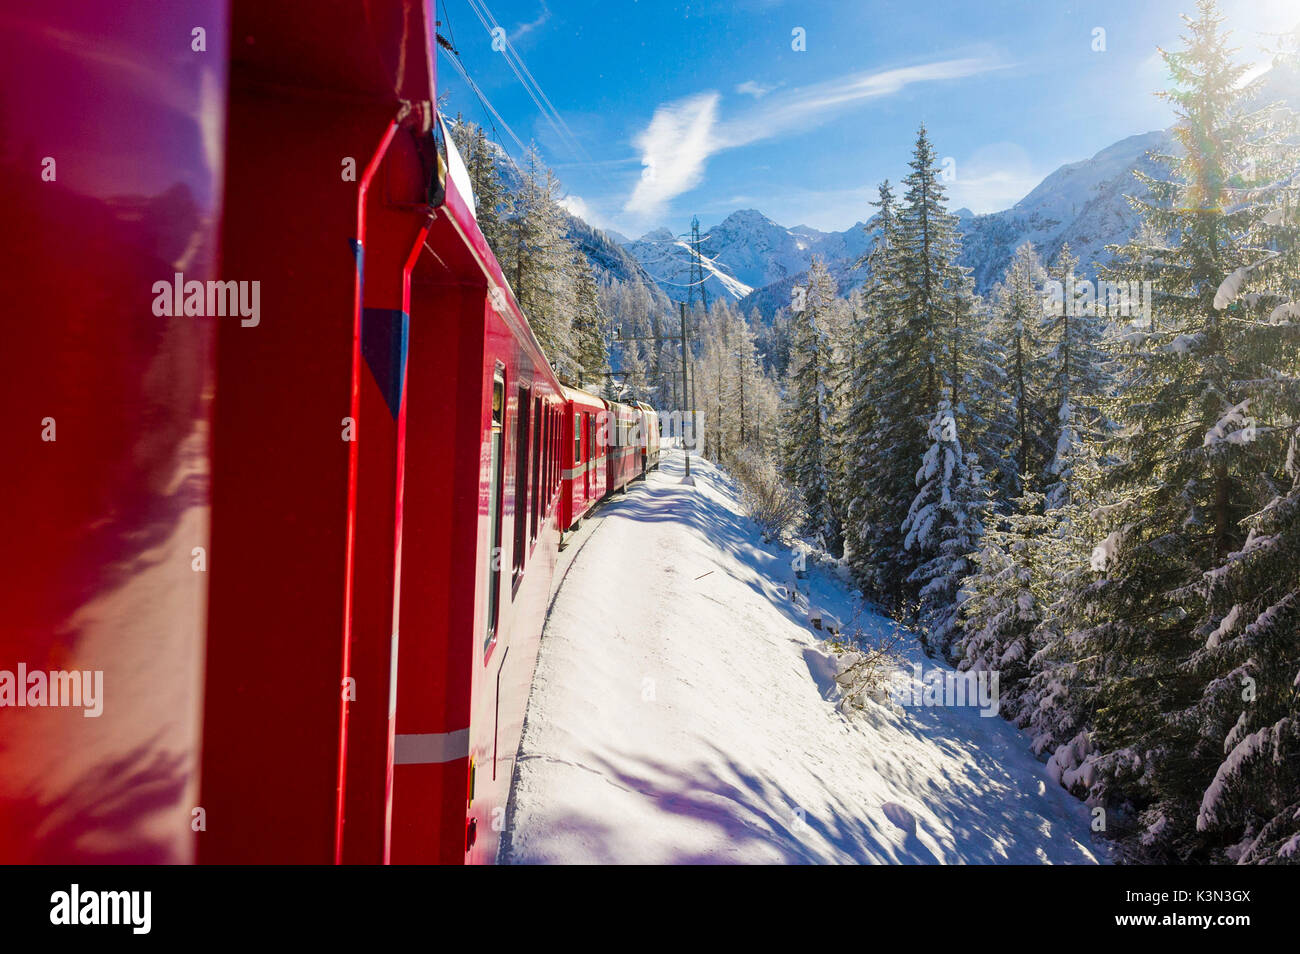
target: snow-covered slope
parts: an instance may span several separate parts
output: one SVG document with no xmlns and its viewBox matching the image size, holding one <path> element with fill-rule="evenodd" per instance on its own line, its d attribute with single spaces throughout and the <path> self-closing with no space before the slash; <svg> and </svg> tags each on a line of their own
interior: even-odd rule
<svg viewBox="0 0 1300 954">
<path fill-rule="evenodd" d="M 566 564 L 545 630 L 507 825 L 506 860 L 517 862 L 707 862 L 1094 863 L 1103 855 L 1090 839 L 1088 810 L 1049 780 L 1045 768 L 1030 755 L 1028 739 L 1002 720 L 967 708 L 902 708 L 873 704 L 849 716 L 838 711 L 835 658 L 784 589 L 790 581 L 790 551 L 762 543 L 752 524 L 741 515 L 729 480 L 708 464 L 693 459 L 696 487 L 683 487 L 681 457 L 674 451 L 659 472 L 598 512 L 563 554 Z M 854 603 L 836 575 L 810 568 L 811 602 L 846 620 Z M 910 695 L 910 664 L 924 659 L 910 644 L 892 690 Z M 885 632 L 888 621 L 870 614 L 857 620 L 865 630 Z"/>
<path fill-rule="evenodd" d="M 833 269 L 850 267 L 869 247 L 869 239 L 861 224 L 843 232 L 826 233 L 804 225 L 786 229 L 756 210 L 743 210 L 732 213 L 721 222 L 701 231 L 701 251 L 708 276 L 704 285 L 711 296 L 719 295 L 739 301 L 757 290 L 768 290 L 768 298 L 783 292 L 783 303 L 789 300 L 788 287 L 809 268 L 813 255 L 821 256 Z M 689 241 L 660 228 L 624 245 L 674 300 L 686 300 L 692 254 Z"/>
<path fill-rule="evenodd" d="M 691 283 L 692 248 L 690 242 L 674 235 L 668 229 L 658 229 L 625 246 L 626 251 L 630 253 L 668 296 L 676 301 L 687 301 Z M 705 273 L 704 290 L 710 298 L 723 297 L 738 301 L 754 289 L 739 277 L 729 265 L 722 261 L 709 237 L 701 236 L 701 265 Z"/>
<path fill-rule="evenodd" d="M 1163 154 L 1172 148 L 1172 139 L 1167 132 L 1156 131 L 1126 138 L 1097 153 L 1092 158 L 1060 167 L 1010 210 L 962 219 L 960 224 L 963 240 L 962 264 L 972 268 L 977 290 L 986 291 L 1000 278 L 1017 246 L 1032 241 L 1042 257 L 1050 262 L 1065 241 L 1079 260 L 1081 274 L 1092 276 L 1095 265 L 1110 260 L 1104 246 L 1125 241 L 1139 220 L 1124 196 L 1144 193 L 1133 173 L 1135 169 L 1154 175 L 1158 170 L 1147 154 L 1154 150 Z"/>
</svg>

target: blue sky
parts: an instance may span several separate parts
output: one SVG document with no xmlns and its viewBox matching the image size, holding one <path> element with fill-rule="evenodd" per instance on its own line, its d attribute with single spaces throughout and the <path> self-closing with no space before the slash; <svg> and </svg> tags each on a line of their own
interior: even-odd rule
<svg viewBox="0 0 1300 954">
<path fill-rule="evenodd" d="M 828 2 L 729 0 L 684 3 L 632 0 L 436 0 L 442 32 L 453 37 L 467 71 L 514 135 L 537 146 L 565 184 L 568 205 L 593 224 L 635 237 L 659 225 L 685 232 L 694 213 L 706 228 L 737 208 L 756 208 L 783 225 L 839 230 L 867 217 L 876 182 L 903 176 L 918 124 L 925 121 L 940 156 L 952 158 L 957 178 L 948 185 L 953 206 L 986 213 L 1011 206 L 1060 164 L 1086 158 L 1122 137 L 1170 125 L 1169 107 L 1152 94 L 1165 76 L 1155 47 L 1178 48 L 1182 12 L 1193 12 L 1194 0 L 1109 0 L 1074 4 L 1055 0 L 879 0 Z M 1297 0 L 1224 0 L 1221 6 L 1243 63 L 1264 64 L 1274 34 L 1294 29 L 1300 17 Z M 521 150 L 441 55 L 438 69 L 445 110 L 479 121 L 516 157 Z M 500 26 L 516 56 L 561 120 L 547 119 L 511 69 L 511 56 L 493 48 L 492 27 Z M 802 29 L 805 49 L 794 50 L 795 28 Z M 1104 30 L 1104 51 L 1094 51 L 1097 28 Z"/>
</svg>

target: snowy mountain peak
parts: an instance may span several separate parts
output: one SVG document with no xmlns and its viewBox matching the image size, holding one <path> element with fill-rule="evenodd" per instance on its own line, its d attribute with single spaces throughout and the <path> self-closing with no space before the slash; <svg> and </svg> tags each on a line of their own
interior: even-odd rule
<svg viewBox="0 0 1300 954">
<path fill-rule="evenodd" d="M 1143 187 L 1133 173 L 1159 174 L 1158 164 L 1149 155 L 1173 152 L 1175 144 L 1169 130 L 1156 130 L 1123 138 L 1087 158 L 1060 166 L 1010 209 L 978 216 L 965 207 L 955 211 L 964 244 L 960 263 L 971 269 L 977 292 L 988 293 L 1002 275 L 1017 246 L 1031 241 L 1045 260 L 1050 262 L 1066 242 L 1079 260 L 1079 272 L 1088 278 L 1111 257 L 1105 246 L 1124 242 L 1132 233 L 1138 220 L 1126 197 L 1142 194 Z M 703 234 L 702 252 L 708 257 L 711 274 L 705 285 L 708 294 L 735 297 L 743 286 L 754 289 L 739 305 L 747 312 L 754 307 L 767 317 L 790 302 L 790 288 L 801 280 L 815 254 L 825 260 L 843 295 L 865 280 L 861 270 L 852 268 L 868 250 L 872 240 L 860 222 L 841 232 L 826 233 L 805 225 L 785 228 L 754 208 L 734 211 Z M 670 298 L 685 300 L 689 273 L 690 244 L 665 252 L 664 244 L 680 242 L 662 228 L 625 247 L 654 277 L 679 284 L 663 286 Z M 1281 100 L 1300 107 L 1300 72 L 1278 64 L 1260 78 L 1260 103 Z M 673 265 L 665 275 L 665 258 L 686 263 Z"/>
</svg>

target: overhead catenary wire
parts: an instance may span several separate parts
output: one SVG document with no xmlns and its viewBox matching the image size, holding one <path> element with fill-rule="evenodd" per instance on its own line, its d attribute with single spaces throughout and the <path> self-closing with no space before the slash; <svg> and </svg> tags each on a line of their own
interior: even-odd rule
<svg viewBox="0 0 1300 954">
<path fill-rule="evenodd" d="M 446 59 L 455 69 L 490 114 L 500 125 L 517 145 L 521 153 L 527 152 L 527 147 L 496 109 L 474 81 L 457 55 L 452 52 L 440 47 L 446 55 Z"/>
<path fill-rule="evenodd" d="M 543 117 L 555 132 L 561 142 L 581 163 L 589 166 L 608 184 L 609 178 L 582 146 L 564 119 L 535 78 L 484 0 L 466 0 L 483 27 L 494 40 L 500 37 L 502 54 L 508 66 Z"/>
<path fill-rule="evenodd" d="M 643 272 L 656 283 L 683 288 L 703 287 L 711 277 L 717 277 L 716 256 L 712 258 L 699 252 L 698 246 L 709 238 L 711 234 L 699 239 L 697 244 L 692 247 L 685 243 L 688 233 L 682 233 L 673 237 L 670 243 L 664 245 L 669 251 L 659 258 L 638 262 Z M 684 283 L 676 282 L 658 277 L 650 273 L 646 266 L 658 264 L 673 259 L 677 264 L 693 266 L 697 260 L 708 265 L 708 274 L 702 274 L 698 281 L 694 280 Z M 676 249 L 686 252 L 689 258 L 685 260 L 675 258 L 671 253 Z"/>
<path fill-rule="evenodd" d="M 489 35 L 493 37 L 494 46 L 499 35 L 501 43 L 501 51 L 509 67 L 539 111 L 555 131 L 565 145 L 578 155 L 583 156 L 581 147 L 565 122 L 543 91 L 510 41 L 507 33 L 500 25 L 483 0 L 466 0 Z M 585 157 L 589 162 L 591 157 Z"/>
<path fill-rule="evenodd" d="M 508 65 L 539 111 L 555 131 L 563 143 L 575 153 L 581 161 L 595 169 L 603 178 L 608 179 L 582 147 L 563 118 L 538 83 L 486 4 L 486 0 L 467 0 L 474 13 L 490 36 L 503 38 L 502 51 Z M 448 29 L 449 45 L 439 45 L 447 55 L 448 60 L 491 116 L 497 121 L 524 154 L 529 149 L 513 130 L 470 75 L 460 58 L 445 0 L 440 0 Z M 685 288 L 703 285 L 710 276 L 705 274 L 699 282 L 680 283 L 656 277 L 645 267 L 646 263 L 637 261 L 636 266 L 639 273 L 651 282 Z M 706 256 L 700 256 L 712 266 L 714 261 Z M 650 264 L 666 260 L 671 256 L 666 255 Z M 686 238 L 684 233 L 674 238 L 680 240 Z M 706 236 L 698 241 L 702 243 L 710 236 Z"/>
<path fill-rule="evenodd" d="M 490 101 L 469 75 L 467 70 L 461 61 L 459 51 L 455 41 L 454 30 L 445 0 L 438 0 L 442 8 L 442 22 L 447 25 L 447 38 L 437 35 L 438 47 L 448 55 L 448 60 L 482 104 L 487 113 L 487 121 L 494 134 L 492 139 L 508 156 L 508 152 L 501 144 L 501 136 L 494 119 L 498 120 L 522 153 L 527 150 L 521 139 L 513 131 Z"/>
</svg>

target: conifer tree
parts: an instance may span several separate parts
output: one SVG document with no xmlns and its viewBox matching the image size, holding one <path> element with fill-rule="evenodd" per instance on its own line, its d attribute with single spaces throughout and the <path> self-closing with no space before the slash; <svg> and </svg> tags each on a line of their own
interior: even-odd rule
<svg viewBox="0 0 1300 954">
<path fill-rule="evenodd" d="M 481 231 L 495 253 L 503 249 L 505 236 L 504 223 L 510 213 L 511 203 L 497 165 L 497 153 L 480 125 L 458 118 L 451 128 L 452 137 L 466 167 L 475 201 L 475 216 Z"/>
<path fill-rule="evenodd" d="M 844 417 L 843 498 L 846 503 L 846 542 L 853 571 L 864 591 L 878 598 L 890 587 L 889 570 L 895 553 L 901 549 L 902 503 L 913 488 L 901 467 L 891 467 L 880 450 L 903 439 L 901 432 L 913 427 L 914 422 L 897 413 L 907 382 L 886 372 L 892 362 L 887 348 L 896 331 L 895 314 L 901 281 L 897 268 L 897 202 L 889 181 L 879 184 L 876 213 L 865 227 L 874 236 L 869 253 L 858 263 L 868 273 L 858 305 L 854 339 L 853 376 L 849 384 L 847 406 Z"/>
<path fill-rule="evenodd" d="M 1214 860 L 1259 863 L 1300 862 L 1300 702 L 1295 686 L 1300 670 L 1300 534 L 1300 471 L 1297 442 L 1300 431 L 1292 433 L 1286 470 L 1292 485 L 1247 521 L 1250 532 L 1242 548 L 1207 575 L 1206 611 L 1198 632 L 1209 630 L 1203 648 L 1194 654 L 1187 667 L 1206 681 L 1202 696 L 1187 713 L 1223 745 L 1212 779 L 1198 778 L 1204 790 L 1196 809 L 1196 832 L 1212 846 Z"/>
<path fill-rule="evenodd" d="M 1012 501 L 1016 508 L 1011 514 L 993 518 L 972 558 L 973 571 L 963 584 L 965 595 L 961 603 L 962 632 L 956 652 L 959 670 L 996 671 L 1001 675 L 1000 689 L 1005 694 L 1026 674 L 1029 651 L 1028 638 L 1038 620 L 1040 611 L 1033 598 L 1032 589 L 1031 540 L 1017 518 L 1032 515 L 1032 494 Z"/>
<path fill-rule="evenodd" d="M 566 237 L 564 213 L 558 203 L 561 188 L 552 171 L 545 167 L 535 149 L 529 149 L 520 190 L 514 198 L 512 213 L 501 255 L 503 269 L 515 295 L 537 338 L 557 371 L 568 377 L 580 371 L 572 338 L 571 319 L 574 309 L 573 250 Z"/>
<path fill-rule="evenodd" d="M 1049 450 L 1045 445 L 1045 390 L 1039 376 L 1041 370 L 1039 329 L 1045 318 L 1042 300 L 1046 274 L 1032 245 L 1026 242 L 1016 250 L 996 294 L 996 317 L 993 323 L 993 336 L 999 343 L 1003 357 L 1004 403 L 1003 430 L 1006 442 L 1001 455 L 1000 489 L 1007 500 L 1020 496 L 1045 468 L 1049 459 Z"/>
<path fill-rule="evenodd" d="M 595 379 L 607 365 L 608 360 L 604 338 L 606 320 L 591 267 L 583 256 L 579 255 L 574 258 L 573 267 L 576 278 L 572 324 L 574 359 L 584 379 Z"/>
<path fill-rule="evenodd" d="M 1076 594 L 1075 636 L 1092 670 L 1086 675 L 1097 686 L 1095 740 L 1104 755 L 1093 788 L 1121 816 L 1137 817 L 1132 839 L 1150 859 L 1203 861 L 1208 847 L 1196 836 L 1197 805 L 1208 776 L 1222 760 L 1222 737 L 1208 739 L 1193 713 L 1206 687 L 1195 660 L 1207 637 L 1204 622 L 1213 612 L 1202 578 L 1248 544 L 1243 521 L 1278 491 L 1275 463 L 1295 405 L 1278 397 L 1293 379 L 1293 329 L 1261 320 L 1262 302 L 1224 309 L 1224 278 L 1258 265 L 1261 254 L 1249 239 L 1269 209 L 1258 199 L 1294 173 L 1294 158 L 1284 146 L 1286 131 L 1272 111 L 1252 109 L 1212 0 L 1202 0 L 1188 24 L 1184 50 L 1163 54 L 1175 86 L 1165 94 L 1180 118 L 1173 131 L 1184 152 L 1164 159 L 1172 173 L 1168 178 L 1144 177 L 1151 198 L 1131 201 L 1154 228 L 1143 234 L 1173 237 L 1157 246 L 1128 243 L 1104 278 L 1153 280 L 1155 321 L 1133 325 L 1121 339 L 1124 388 L 1109 410 L 1122 429 L 1108 450 L 1116 460 L 1105 481 L 1128 505 L 1111 513 L 1094 565 L 1100 577 Z"/>
<path fill-rule="evenodd" d="M 1038 357 L 1035 375 L 1045 386 L 1044 442 L 1052 452 L 1043 474 L 1048 509 L 1059 508 L 1068 502 L 1072 463 L 1084 443 L 1102 439 L 1105 433 L 1105 422 L 1101 410 L 1101 401 L 1111 392 L 1111 372 L 1102 343 L 1104 322 L 1096 311 L 1075 308 L 1070 291 L 1074 286 L 1077 261 L 1066 242 L 1058 252 L 1048 277 L 1061 296 L 1052 295 L 1037 334 L 1046 347 Z"/>
<path fill-rule="evenodd" d="M 983 533 L 983 518 L 988 504 L 981 471 L 973 455 L 963 454 L 951 406 L 945 396 L 939 403 L 928 430 L 929 445 L 914 479 L 918 490 L 901 528 L 904 549 L 916 555 L 917 564 L 908 581 L 918 586 L 919 605 L 917 615 L 922 645 L 929 654 L 947 655 L 960 626 L 958 598 L 961 585 L 971 570 L 969 559 Z"/>
<path fill-rule="evenodd" d="M 841 532 L 839 517 L 835 511 L 832 489 L 833 462 L 832 423 L 835 397 L 833 390 L 835 375 L 833 347 L 828 329 L 837 306 L 835 282 L 819 258 L 814 258 L 808 273 L 808 281 L 802 305 L 792 316 L 792 361 L 785 429 L 785 468 L 792 482 L 804 499 L 807 511 L 806 532 L 813 536 L 820 536 L 829 549 L 837 547 Z"/>
<path fill-rule="evenodd" d="M 947 212 L 936 154 L 923 125 L 918 133 L 901 201 L 897 204 L 891 239 L 882 248 L 864 291 L 863 319 L 876 326 L 878 336 L 870 345 L 874 358 L 861 354 L 856 361 L 864 369 L 870 362 L 877 382 L 872 388 L 870 415 L 853 412 L 854 427 L 867 426 L 872 437 L 864 441 L 860 433 L 849 438 L 847 460 L 869 468 L 861 492 L 848 491 L 848 498 L 868 502 L 868 511 L 854 517 L 854 569 L 865 590 L 886 607 L 896 608 L 913 601 L 918 593 L 912 573 L 918 568 L 919 552 L 903 545 L 900 529 L 915 495 L 913 463 L 926 453 L 928 428 L 941 398 L 948 400 L 955 419 L 972 410 L 962 402 L 963 386 L 969 384 L 967 347 L 976 309 L 966 272 L 955 263 L 960 250 L 955 217 Z"/>
</svg>

